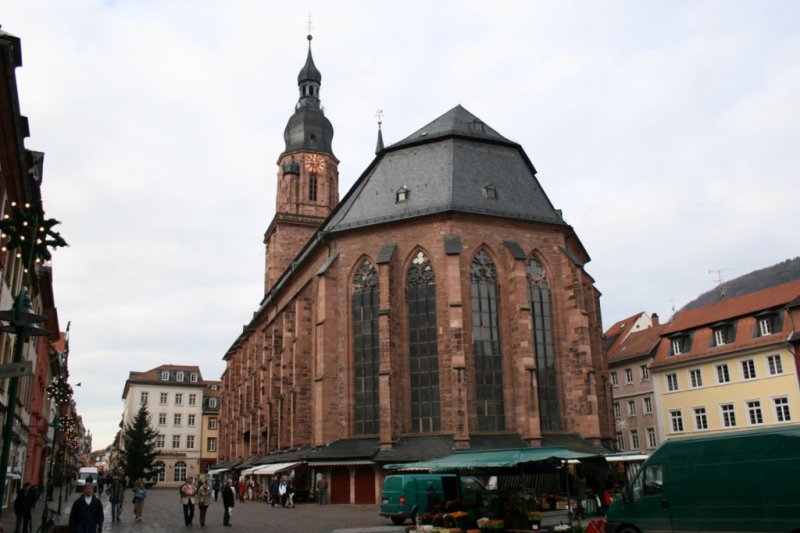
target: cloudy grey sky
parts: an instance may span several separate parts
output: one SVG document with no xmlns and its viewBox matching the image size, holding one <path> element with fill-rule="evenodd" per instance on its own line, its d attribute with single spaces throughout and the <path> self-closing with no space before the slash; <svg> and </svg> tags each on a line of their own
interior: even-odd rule
<svg viewBox="0 0 800 533">
<path fill-rule="evenodd" d="M 573 226 L 593 259 L 587 268 L 601 291 L 605 326 L 638 311 L 657 312 L 665 321 L 673 310 L 714 286 L 717 269 L 726 280 L 798 255 L 796 220 L 800 161 L 800 3 L 791 1 L 592 2 L 548 1 L 281 1 L 30 0 L 3 3 L 1 28 L 22 38 L 23 67 L 17 70 L 22 113 L 30 118 L 29 148 L 45 152 L 44 195 L 47 215 L 62 221 L 61 231 L 72 247 L 55 252 L 55 292 L 62 328 L 71 320 L 71 381 L 83 383 L 74 396 L 97 448 L 110 444 L 122 414 L 121 392 L 129 372 L 168 363 L 199 364 L 205 378 L 218 379 L 225 366 L 221 358 L 258 305 L 263 291 L 263 234 L 275 211 L 276 160 L 283 148 L 282 132 L 297 100 L 296 76 L 306 57 L 308 13 L 312 13 L 314 62 L 323 74 L 321 98 L 335 129 L 334 151 L 339 160 L 342 197 L 373 158 L 376 136 L 375 110 L 383 109 L 385 143 L 396 142 L 459 103 L 527 151 L 551 200 Z"/>
</svg>

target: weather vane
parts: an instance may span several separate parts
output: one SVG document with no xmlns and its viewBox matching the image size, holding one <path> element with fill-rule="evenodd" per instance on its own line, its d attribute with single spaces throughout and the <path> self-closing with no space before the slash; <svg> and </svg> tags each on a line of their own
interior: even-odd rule
<svg viewBox="0 0 800 533">
<path fill-rule="evenodd" d="M 310 11 L 308 15 L 308 20 L 307 24 L 308 34 L 311 35 L 312 29 L 312 19 Z"/>
<path fill-rule="evenodd" d="M 382 124 L 383 111 L 380 109 L 378 109 L 375 114 L 378 120 L 377 122 L 379 126 L 379 129 Z"/>
</svg>

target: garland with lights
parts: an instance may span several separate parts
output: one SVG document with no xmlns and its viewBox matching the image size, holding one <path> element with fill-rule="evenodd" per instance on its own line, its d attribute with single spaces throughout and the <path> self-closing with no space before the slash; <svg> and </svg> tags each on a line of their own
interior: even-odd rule
<svg viewBox="0 0 800 533">
<path fill-rule="evenodd" d="M 6 240 L 2 247 L 2 252 L 16 250 L 16 257 L 23 260 L 24 272 L 28 272 L 29 263 L 33 261 L 38 264 L 51 259 L 51 254 L 47 247 L 57 248 L 68 245 L 59 232 L 53 230 L 54 226 L 61 223 L 55 219 L 45 219 L 40 202 L 33 206 L 27 202 L 22 209 L 16 202 L 11 202 L 11 214 L 6 213 L 0 223 L 0 240 Z"/>
<path fill-rule="evenodd" d="M 55 377 L 51 383 L 46 388 L 47 398 L 60 404 L 68 403 L 71 399 L 73 394 L 73 389 L 67 382 L 65 377 L 60 375 Z"/>
</svg>

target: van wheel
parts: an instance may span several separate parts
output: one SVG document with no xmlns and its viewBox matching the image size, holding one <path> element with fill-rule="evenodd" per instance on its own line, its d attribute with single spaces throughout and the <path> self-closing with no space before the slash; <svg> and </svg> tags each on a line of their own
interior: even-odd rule
<svg viewBox="0 0 800 533">
<path fill-rule="evenodd" d="M 391 517 L 391 521 L 395 524 L 397 525 L 401 525 L 404 524 L 406 519 L 402 517 Z"/>
</svg>

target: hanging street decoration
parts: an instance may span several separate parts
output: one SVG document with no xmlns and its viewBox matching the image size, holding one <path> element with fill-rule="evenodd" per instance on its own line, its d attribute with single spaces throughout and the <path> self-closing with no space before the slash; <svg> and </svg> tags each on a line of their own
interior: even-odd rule
<svg viewBox="0 0 800 533">
<path fill-rule="evenodd" d="M 40 203 L 32 205 L 27 202 L 22 208 L 15 202 L 11 202 L 11 213 L 6 213 L 0 223 L 0 240 L 3 244 L 2 251 L 16 251 L 16 257 L 21 259 L 26 273 L 33 262 L 37 264 L 50 260 L 52 256 L 48 248 L 55 248 L 69 246 L 60 233 L 52 229 L 61 222 L 55 219 L 46 219 Z"/>
</svg>

